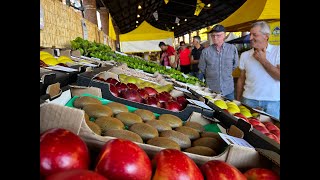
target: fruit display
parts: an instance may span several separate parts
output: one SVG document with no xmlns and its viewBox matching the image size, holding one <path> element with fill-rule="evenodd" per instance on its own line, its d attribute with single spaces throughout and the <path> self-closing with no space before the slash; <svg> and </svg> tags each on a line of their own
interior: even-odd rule
<svg viewBox="0 0 320 180">
<path fill-rule="evenodd" d="M 105 79 L 101 77 L 96 77 L 96 80 L 105 82 L 110 84 L 109 90 L 112 95 L 116 97 L 139 103 L 142 103 L 151 106 L 168 110 L 175 112 L 178 112 L 183 110 L 187 107 L 188 103 L 187 99 L 183 95 L 174 97 L 169 93 L 173 90 L 173 85 L 169 84 L 163 86 L 134 77 L 123 75 L 125 74 L 119 74 L 119 81 L 113 78 L 109 78 Z"/>
<path fill-rule="evenodd" d="M 269 121 L 265 122 L 261 122 L 258 118 L 260 114 L 256 112 L 251 112 L 246 106 L 242 105 L 238 105 L 234 102 L 227 101 L 220 99 L 214 99 L 216 100 L 212 100 L 215 105 L 221 109 L 239 119 L 241 119 L 249 123 L 257 130 L 271 139 L 280 144 L 280 128 L 277 127 L 273 122 Z"/>
<path fill-rule="evenodd" d="M 143 180 L 159 180 L 166 179 L 171 180 L 181 179 L 204 180 L 204 179 L 211 180 L 217 179 L 220 180 L 226 179 L 235 180 L 244 180 L 248 179 L 261 180 L 265 179 L 272 180 L 279 180 L 279 175 L 270 169 L 259 167 L 250 167 L 243 169 L 238 169 L 234 166 L 221 160 L 210 160 L 201 165 L 197 165 L 193 160 L 184 153 L 179 150 L 172 148 L 160 150 L 152 155 L 145 151 L 135 143 L 131 141 L 123 139 L 112 139 L 101 145 L 98 151 L 88 151 L 86 144 L 76 135 L 65 129 L 59 128 L 46 130 L 40 137 L 40 167 L 48 171 L 40 171 L 40 175 L 41 179 L 50 180 L 76 180 L 80 179 L 93 180 L 132 180 L 136 179 Z M 201 153 L 208 154 L 212 153 L 208 148 L 197 146 L 187 150 L 191 152 L 201 151 Z M 158 140 L 162 138 L 167 139 L 163 137 L 158 137 Z"/>
<path fill-rule="evenodd" d="M 67 67 L 73 65 L 75 65 L 75 62 L 68 57 L 66 56 L 61 56 L 57 58 L 56 58 L 52 55 L 49 53 L 45 51 L 40 51 L 40 66 L 42 67 L 53 66 L 58 65 Z"/>
<path fill-rule="evenodd" d="M 92 57 L 98 58 L 104 61 L 114 60 L 114 61 L 122 63 L 126 63 L 129 68 L 142 70 L 148 73 L 153 73 L 157 72 L 161 74 L 168 75 L 173 78 L 179 81 L 191 84 L 200 86 L 204 86 L 205 84 L 197 78 L 193 76 L 186 75 L 179 71 L 171 68 L 167 68 L 156 63 L 138 58 L 134 57 L 126 56 L 121 55 L 113 52 L 109 46 L 100 43 L 92 42 L 83 39 L 78 36 L 75 40 L 71 41 L 71 46 L 73 50 L 79 50 L 83 56 Z"/>
<path fill-rule="evenodd" d="M 87 96 L 77 97 L 73 102 L 73 107 L 84 110 L 88 120 L 85 121 L 89 128 L 96 134 L 102 136 L 108 136 L 125 139 L 135 142 L 148 144 L 160 147 L 176 149 L 201 155 L 216 155 L 222 152 L 222 150 L 225 144 L 221 143 L 219 136 L 213 137 L 201 137 L 201 133 L 205 132 L 204 126 L 196 122 L 184 122 L 177 116 L 170 114 L 161 114 L 156 117 L 154 113 L 148 110 L 138 109 L 130 112 L 126 106 L 120 103 L 110 102 L 106 104 L 102 104 L 100 100 Z M 202 146 L 197 148 L 187 149 L 196 146 Z"/>
</svg>

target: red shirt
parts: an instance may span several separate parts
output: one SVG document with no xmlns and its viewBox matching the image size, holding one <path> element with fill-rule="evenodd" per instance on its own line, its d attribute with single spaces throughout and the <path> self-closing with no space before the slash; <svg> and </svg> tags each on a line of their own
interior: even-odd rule
<svg viewBox="0 0 320 180">
<path fill-rule="evenodd" d="M 167 55 L 169 56 L 174 55 L 175 50 L 174 49 L 172 46 L 168 45 L 168 47 L 166 51 Z"/>
<path fill-rule="evenodd" d="M 191 52 L 190 51 L 188 48 L 185 49 L 180 52 L 180 65 L 190 65 L 190 60 L 189 56 Z"/>
</svg>

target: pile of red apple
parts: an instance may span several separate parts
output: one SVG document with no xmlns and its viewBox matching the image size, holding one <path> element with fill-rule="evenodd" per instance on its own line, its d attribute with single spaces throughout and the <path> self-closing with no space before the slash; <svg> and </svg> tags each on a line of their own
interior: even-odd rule
<svg viewBox="0 0 320 180">
<path fill-rule="evenodd" d="M 274 140 L 278 143 L 280 144 L 280 129 L 275 125 L 271 122 L 265 122 L 263 123 L 258 120 L 259 119 L 253 118 L 248 118 L 248 122 L 257 130 L 269 137 L 269 138 Z"/>
<path fill-rule="evenodd" d="M 145 87 L 141 89 L 140 89 L 134 84 L 130 83 L 126 84 L 118 81 L 116 79 L 110 78 L 109 78 L 105 80 L 102 78 L 98 77 L 98 81 L 99 80 L 109 83 L 110 89 L 111 94 L 117 97 L 119 97 L 132 101 L 140 103 L 143 103 L 152 106 L 166 109 L 172 111 L 181 111 L 187 106 L 188 102 L 184 96 L 174 97 L 171 96 L 169 92 L 164 91 L 160 93 L 157 92 L 154 88 L 150 87 Z"/>
<path fill-rule="evenodd" d="M 180 151 L 172 149 L 165 149 L 160 151 L 150 160 L 145 151 L 136 144 L 128 140 L 114 139 L 107 142 L 102 148 L 96 160 L 91 158 L 86 145 L 78 136 L 67 130 L 55 128 L 44 132 L 40 137 L 40 175 L 41 179 L 50 180 L 76 180 L 80 179 L 93 180 L 160 180 L 222 180 L 226 179 L 231 180 L 247 180 L 245 179 L 260 180 L 264 179 L 273 180 L 278 180 L 279 176 L 270 170 L 262 168 L 253 168 L 248 170 L 243 173 L 233 166 L 222 161 L 214 160 L 209 161 L 199 167 L 187 155 Z M 93 168 L 89 170 L 89 161 L 95 162 Z"/>
</svg>

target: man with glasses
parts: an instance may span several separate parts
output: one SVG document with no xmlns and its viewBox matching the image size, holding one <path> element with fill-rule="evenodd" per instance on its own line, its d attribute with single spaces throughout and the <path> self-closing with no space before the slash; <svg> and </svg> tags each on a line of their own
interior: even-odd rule
<svg viewBox="0 0 320 180">
<path fill-rule="evenodd" d="M 234 82 L 232 74 L 233 70 L 238 66 L 238 60 L 239 58 L 237 49 L 234 45 L 224 42 L 226 34 L 225 33 L 225 28 L 221 25 L 217 25 L 208 33 L 212 33 L 211 37 L 213 42 L 213 44 L 207 48 L 203 49 L 200 58 L 199 62 L 199 66 L 200 71 L 204 73 L 205 75 L 206 84 L 210 87 L 209 88 L 215 92 L 220 93 L 227 98 L 231 100 L 235 99 L 234 94 Z"/>
<path fill-rule="evenodd" d="M 241 101 L 246 104 L 254 108 L 258 108 L 275 117 L 279 119 L 280 115 L 280 46 L 275 46 L 268 43 L 268 41 L 270 34 L 270 27 L 265 21 L 259 21 L 254 23 L 251 27 L 250 32 L 250 41 L 251 49 L 242 53 L 240 59 L 240 63 L 239 67 L 241 71 L 237 83 L 237 95 L 236 99 Z"/>
</svg>

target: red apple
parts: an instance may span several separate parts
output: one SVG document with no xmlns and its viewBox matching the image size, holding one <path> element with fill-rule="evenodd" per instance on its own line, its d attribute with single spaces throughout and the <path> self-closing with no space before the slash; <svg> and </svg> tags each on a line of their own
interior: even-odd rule
<svg viewBox="0 0 320 180">
<path fill-rule="evenodd" d="M 144 90 L 146 90 L 150 97 L 151 96 L 156 95 L 158 93 L 154 88 L 150 87 L 145 87 Z"/>
<path fill-rule="evenodd" d="M 249 121 L 243 114 L 239 113 L 235 113 L 234 116 L 238 117 L 246 121 L 246 122 L 250 122 Z"/>
<path fill-rule="evenodd" d="M 254 125 L 253 126 L 257 125 L 264 126 L 264 124 L 259 121 L 260 120 L 254 119 L 249 118 L 248 120 L 250 124 Z"/>
<path fill-rule="evenodd" d="M 119 81 L 113 78 L 108 78 L 105 82 L 115 85 L 119 82 Z"/>
<path fill-rule="evenodd" d="M 160 107 L 165 109 L 165 108 L 166 104 L 165 106 L 166 102 L 161 102 L 160 105 Z"/>
<path fill-rule="evenodd" d="M 109 84 L 111 94 L 114 96 L 118 97 L 119 96 L 119 92 L 117 88 L 112 84 Z"/>
<path fill-rule="evenodd" d="M 165 91 L 161 92 L 161 94 L 162 94 L 169 97 L 170 99 L 173 98 L 169 92 Z"/>
<path fill-rule="evenodd" d="M 122 91 L 120 94 L 121 97 L 131 101 L 142 103 L 143 101 L 142 97 L 139 94 L 136 90 L 132 89 L 129 89 Z"/>
<path fill-rule="evenodd" d="M 184 109 L 186 107 L 188 103 L 187 99 L 183 96 L 178 96 L 176 99 L 176 100 Z"/>
<path fill-rule="evenodd" d="M 138 88 L 135 84 L 131 83 L 127 83 L 128 88 L 136 90 L 138 90 Z"/>
<path fill-rule="evenodd" d="M 88 170 L 76 169 L 72 169 L 74 170 L 61 171 L 63 172 L 56 173 L 47 177 L 46 180 L 79 180 L 83 179 L 88 180 L 108 180 L 105 177 L 93 171 Z"/>
<path fill-rule="evenodd" d="M 272 171 L 268 169 L 260 168 L 254 168 L 250 169 L 243 174 L 247 177 L 248 180 L 280 180 L 280 178 L 277 174 Z"/>
<path fill-rule="evenodd" d="M 157 107 L 161 107 L 161 105 L 159 101 L 156 97 L 152 96 L 151 96 L 146 99 L 145 100 L 145 104 L 147 104 L 151 106 Z"/>
<path fill-rule="evenodd" d="M 182 109 L 181 105 L 177 102 L 175 101 L 170 101 L 168 102 L 164 102 L 164 108 L 168 110 L 178 112 L 176 111 L 181 111 Z"/>
<path fill-rule="evenodd" d="M 121 93 L 123 91 L 128 89 L 127 85 L 123 83 L 119 82 L 115 84 L 116 87 L 119 93 Z"/>
<path fill-rule="evenodd" d="M 280 130 L 278 127 L 271 122 L 265 122 L 264 124 L 269 131 L 274 130 Z"/>
<path fill-rule="evenodd" d="M 280 141 L 280 130 L 270 130 L 270 134 L 271 133 L 277 136 L 277 137 Z"/>
<path fill-rule="evenodd" d="M 225 162 L 218 160 L 211 160 L 201 166 L 201 170 L 206 180 L 247 180 L 246 178 L 238 169 L 231 165 Z"/>
<path fill-rule="evenodd" d="M 204 179 L 199 168 L 197 166 L 192 159 L 191 159 L 186 155 L 180 151 L 179 150 L 171 149 L 164 149 L 157 153 L 153 159 L 152 162 L 155 166 L 155 173 L 152 180 L 202 180 Z"/>
<path fill-rule="evenodd" d="M 137 90 L 139 94 L 143 99 L 147 99 L 149 96 L 149 95 L 146 90 L 142 89 L 139 89 Z"/>
<path fill-rule="evenodd" d="M 256 125 L 252 127 L 254 127 L 254 128 L 264 134 L 267 133 L 269 133 L 268 129 L 263 126 L 259 125 Z"/>
<path fill-rule="evenodd" d="M 280 142 L 277 136 L 271 133 L 265 133 L 265 135 L 269 137 L 269 138 L 274 140 L 278 143 L 280 144 Z"/>
<path fill-rule="evenodd" d="M 68 130 L 60 128 L 54 128 L 44 132 L 40 136 L 40 175 L 46 176 L 63 171 L 74 169 L 88 169 L 89 163 L 89 154 L 88 149 L 86 145 L 80 137 Z"/>
<path fill-rule="evenodd" d="M 109 179 L 122 180 L 131 180 L 135 179 L 140 180 L 150 180 L 152 175 L 152 169 L 151 162 L 144 150 L 143 150 L 136 144 L 130 141 L 121 139 L 114 139 L 107 142 L 103 147 L 97 159 L 97 163 L 95 169 L 95 171 Z"/>
<path fill-rule="evenodd" d="M 171 96 L 168 96 L 164 93 L 158 93 L 157 95 L 156 93 L 156 96 L 159 100 L 159 102 L 169 102 L 167 101 L 171 100 Z"/>
</svg>

